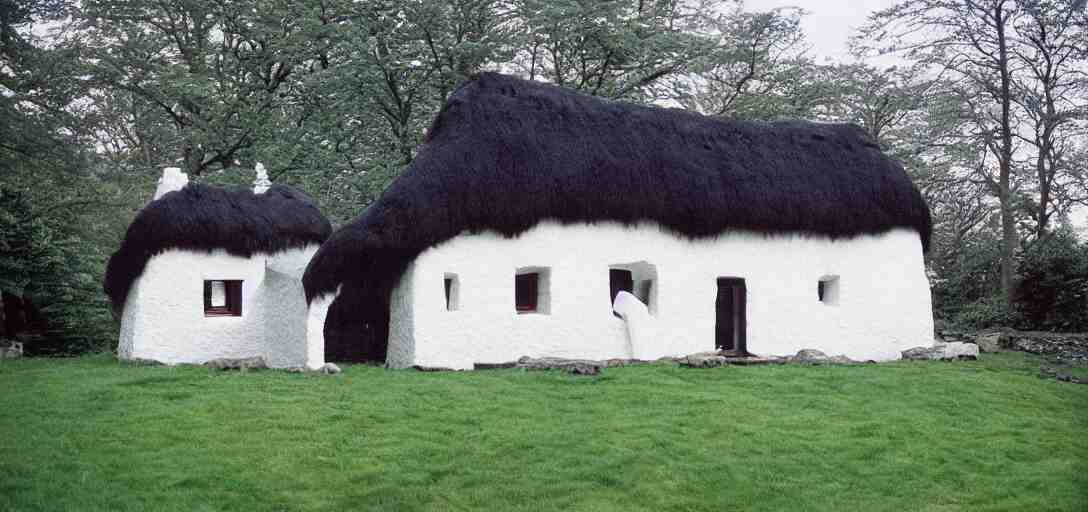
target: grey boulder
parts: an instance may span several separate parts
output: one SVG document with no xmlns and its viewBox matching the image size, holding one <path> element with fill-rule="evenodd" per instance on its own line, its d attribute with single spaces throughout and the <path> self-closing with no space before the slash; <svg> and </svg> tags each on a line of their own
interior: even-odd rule
<svg viewBox="0 0 1088 512">
<path fill-rule="evenodd" d="M 814 349 L 801 349 L 791 358 L 792 362 L 812 364 L 821 364 L 830 362 L 830 358 L 822 351 Z"/>
<path fill-rule="evenodd" d="M 949 343 L 938 343 L 930 347 L 916 347 L 902 351 L 901 355 L 904 360 L 942 360 L 977 359 L 979 352 L 979 346 L 973 343 L 957 342 Z"/>
</svg>

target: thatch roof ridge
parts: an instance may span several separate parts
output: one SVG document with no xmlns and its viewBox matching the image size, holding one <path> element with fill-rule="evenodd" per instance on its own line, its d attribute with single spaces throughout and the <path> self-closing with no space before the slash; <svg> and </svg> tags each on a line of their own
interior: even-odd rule
<svg viewBox="0 0 1088 512">
<path fill-rule="evenodd" d="M 170 192 L 151 202 L 140 211 L 128 229 L 120 247 L 111 257 L 107 265 L 103 287 L 117 312 L 122 309 L 130 287 L 141 274 L 152 257 L 169 249 L 184 249 L 198 251 L 224 250 L 231 255 L 249 257 L 257 253 L 271 254 L 325 241 L 331 233 L 331 225 L 309 196 L 294 188 L 277 184 L 259 195 L 248 189 L 229 189 L 201 184 L 191 183 L 179 190 Z"/>
</svg>

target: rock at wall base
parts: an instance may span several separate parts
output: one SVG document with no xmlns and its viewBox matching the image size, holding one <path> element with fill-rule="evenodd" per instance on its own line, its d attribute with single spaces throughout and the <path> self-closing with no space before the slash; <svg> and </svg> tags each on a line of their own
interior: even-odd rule
<svg viewBox="0 0 1088 512">
<path fill-rule="evenodd" d="M 825 364 L 830 362 L 830 358 L 822 351 L 814 349 L 801 349 L 791 358 L 791 362 L 809 364 Z"/>
<path fill-rule="evenodd" d="M 533 358 L 524 356 L 517 361 L 517 367 L 528 370 L 562 370 L 574 375 L 599 375 L 607 363 L 599 361 L 575 359 L 551 358 L 552 357 L 538 358 Z"/>
<path fill-rule="evenodd" d="M 224 370 L 237 370 L 246 371 L 252 369 L 267 369 L 268 367 L 263 357 L 240 358 L 224 358 L 214 359 L 207 362 L 203 365 L 213 369 Z"/>
<path fill-rule="evenodd" d="M 22 342 L 14 341 L 0 340 L 0 360 L 5 359 L 14 359 L 23 357 L 24 353 L 24 346 Z"/>
<path fill-rule="evenodd" d="M 316 371 L 319 373 L 328 375 L 332 375 L 341 373 L 341 369 L 337 365 L 333 363 L 326 363 Z"/>
<path fill-rule="evenodd" d="M 972 343 L 958 342 L 950 342 L 948 343 L 938 343 L 930 347 L 916 347 L 902 351 L 901 355 L 903 360 L 958 360 L 963 359 L 974 360 L 978 358 L 979 350 L 979 346 Z"/>
<path fill-rule="evenodd" d="M 693 368 L 713 368 L 728 365 L 727 358 L 716 351 L 712 352 L 704 352 L 688 355 L 680 361 L 681 366 Z"/>
</svg>

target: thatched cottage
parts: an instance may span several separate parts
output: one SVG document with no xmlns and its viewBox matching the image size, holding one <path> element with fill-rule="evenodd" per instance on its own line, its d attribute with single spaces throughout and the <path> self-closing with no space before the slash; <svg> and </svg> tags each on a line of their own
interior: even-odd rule
<svg viewBox="0 0 1088 512">
<path fill-rule="evenodd" d="M 558 87 L 485 73 L 461 86 L 442 108 L 411 166 L 357 219 L 332 235 L 315 254 L 303 277 L 309 309 L 308 350 L 331 360 L 384 360 L 391 367 L 419 366 L 470 369 L 478 364 L 509 362 L 521 356 L 646 359 L 720 349 L 783 356 L 809 347 L 858 359 L 895 360 L 905 348 L 932 344 L 932 312 L 923 259 L 931 231 L 929 210 L 903 169 L 856 126 L 800 122 L 733 122 L 682 111 L 607 101 Z"/>
<path fill-rule="evenodd" d="M 137 214 L 119 249 L 108 262 L 104 287 L 122 323 L 118 351 L 121 359 L 145 359 L 168 363 L 202 363 L 213 359 L 263 357 L 270 367 L 319 367 L 324 362 L 322 353 L 311 354 L 306 351 L 307 306 L 300 277 L 317 248 L 331 233 L 331 225 L 306 194 L 286 186 L 269 184 L 260 178 L 252 191 L 191 184 L 179 169 L 168 168 L 160 182 L 155 198 Z"/>
</svg>

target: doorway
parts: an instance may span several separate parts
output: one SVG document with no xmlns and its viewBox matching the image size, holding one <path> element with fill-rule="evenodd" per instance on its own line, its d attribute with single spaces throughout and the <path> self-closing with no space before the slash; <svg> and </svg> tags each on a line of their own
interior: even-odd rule
<svg viewBox="0 0 1088 512">
<path fill-rule="evenodd" d="M 743 278 L 727 277 L 717 279 L 716 318 L 716 349 L 742 355 L 747 354 L 746 345 L 746 286 Z"/>
</svg>

